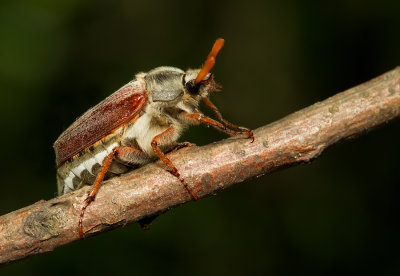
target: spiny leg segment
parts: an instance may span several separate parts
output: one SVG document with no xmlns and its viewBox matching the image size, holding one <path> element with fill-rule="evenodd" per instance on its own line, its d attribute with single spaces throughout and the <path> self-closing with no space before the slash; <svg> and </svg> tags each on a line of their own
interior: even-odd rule
<svg viewBox="0 0 400 276">
<path fill-rule="evenodd" d="M 217 108 L 208 98 L 204 97 L 202 99 L 205 104 L 214 112 L 219 120 L 224 124 L 229 127 L 233 129 L 239 130 L 239 134 L 245 133 L 246 134 L 252 139 L 252 142 L 254 142 L 254 136 L 251 130 L 245 127 L 235 125 L 225 120 L 222 116 L 222 115 Z"/>
<path fill-rule="evenodd" d="M 86 210 L 90 203 L 94 201 L 102 182 L 114 158 L 118 157 L 122 160 L 128 160 L 135 159 L 131 157 L 135 156 L 137 161 L 145 156 L 141 150 L 131 147 L 115 147 L 107 156 L 104 160 L 101 168 L 94 182 L 91 190 L 84 202 L 84 205 L 81 210 L 78 227 L 80 239 L 84 239 L 85 235 L 83 229 L 83 218 Z"/>
<path fill-rule="evenodd" d="M 165 165 L 167 165 L 170 170 L 171 174 L 172 174 L 179 179 L 179 180 L 183 185 L 187 191 L 192 197 L 194 200 L 198 200 L 198 197 L 195 192 L 191 190 L 184 179 L 179 173 L 177 169 L 161 150 L 159 147 L 162 142 L 162 140 L 167 138 L 167 136 L 172 135 L 174 131 L 174 130 L 173 126 L 170 126 L 170 127 L 160 134 L 156 136 L 152 139 L 151 145 L 154 151 L 159 158 L 163 161 Z"/>
<path fill-rule="evenodd" d="M 246 135 L 254 141 L 254 136 L 251 130 L 247 129 L 243 130 L 239 130 L 235 131 L 228 128 L 223 124 L 213 119 L 208 117 L 201 113 L 184 113 L 183 116 L 188 120 L 194 122 L 200 122 L 213 127 L 219 131 L 224 133 L 230 136 L 242 135 L 242 134 Z"/>
</svg>

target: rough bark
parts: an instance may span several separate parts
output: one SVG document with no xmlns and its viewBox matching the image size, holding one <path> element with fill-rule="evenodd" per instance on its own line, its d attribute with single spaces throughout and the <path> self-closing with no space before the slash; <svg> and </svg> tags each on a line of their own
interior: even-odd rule
<svg viewBox="0 0 400 276">
<path fill-rule="evenodd" d="M 192 189 L 201 197 L 213 194 L 234 184 L 284 168 L 303 163 L 307 163 L 319 156 L 326 148 L 342 140 L 353 138 L 400 116 L 400 66 L 379 77 L 294 113 L 278 121 L 254 130 L 255 140 L 252 144 L 249 139 L 235 137 L 200 147 L 188 147 L 168 155 Z M 177 179 L 165 170 L 165 166 L 160 162 L 156 162 L 106 182 L 101 188 L 96 199 L 88 208 L 84 218 L 84 228 L 87 237 L 158 214 L 191 200 L 190 196 Z M 78 220 L 82 205 L 88 191 L 88 187 L 47 201 L 42 200 L 34 204 L 0 217 L 0 263 L 7 263 L 33 255 L 50 251 L 60 246 L 78 240 Z"/>
</svg>

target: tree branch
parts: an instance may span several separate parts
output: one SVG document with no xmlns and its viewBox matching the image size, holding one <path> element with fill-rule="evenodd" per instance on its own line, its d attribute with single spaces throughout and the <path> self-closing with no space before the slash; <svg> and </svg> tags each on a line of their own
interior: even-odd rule
<svg viewBox="0 0 400 276">
<path fill-rule="evenodd" d="M 169 157 L 198 196 L 204 197 L 250 178 L 302 163 L 307 163 L 319 156 L 326 148 L 340 141 L 357 136 L 386 123 L 400 116 L 400 66 L 379 77 L 294 113 L 278 121 L 254 130 L 255 140 L 252 144 L 249 139 L 235 137 L 201 147 L 190 147 L 171 153 Z M 101 188 L 96 199 L 88 208 L 84 220 L 84 228 L 88 237 L 98 233 L 165 212 L 170 209 L 191 200 L 190 196 L 179 181 L 165 170 L 165 166 L 159 161 L 107 181 Z M 52 250 L 62 245 L 70 243 L 79 239 L 77 226 L 80 212 L 89 187 L 46 201 L 42 200 L 32 205 L 10 213 L 0 217 L 0 263 L 6 263 Z"/>
</svg>

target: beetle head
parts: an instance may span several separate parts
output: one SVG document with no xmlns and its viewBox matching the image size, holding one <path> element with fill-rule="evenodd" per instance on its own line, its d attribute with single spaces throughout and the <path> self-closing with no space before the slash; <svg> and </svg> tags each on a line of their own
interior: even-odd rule
<svg viewBox="0 0 400 276">
<path fill-rule="evenodd" d="M 202 97 L 206 97 L 209 91 L 219 91 L 220 86 L 214 82 L 212 73 L 209 73 L 214 66 L 216 57 L 222 48 L 224 44 L 224 39 L 220 38 L 217 39 L 212 48 L 202 68 L 195 70 L 188 70 L 185 75 L 182 81 L 185 88 L 192 96 L 199 95 Z"/>
<path fill-rule="evenodd" d="M 213 74 L 210 72 L 215 63 L 215 59 L 224 44 L 224 39 L 217 39 L 212 48 L 202 68 L 200 69 L 190 69 L 185 72 L 180 69 L 173 67 L 159 67 L 152 70 L 143 76 L 146 83 L 146 89 L 149 93 L 153 102 L 161 102 L 167 104 L 173 104 L 180 100 L 186 91 L 195 101 L 199 101 L 201 97 L 207 97 L 208 93 L 212 91 L 217 91 L 222 87 L 215 83 L 213 79 Z"/>
<path fill-rule="evenodd" d="M 191 96 L 195 98 L 198 97 L 207 97 L 208 93 L 212 91 L 219 91 L 222 86 L 221 86 L 214 81 L 213 75 L 212 73 L 208 73 L 202 81 L 196 84 L 195 81 L 196 77 L 199 73 L 201 69 L 191 69 L 187 70 L 182 80 L 182 83 L 185 89 Z"/>
</svg>

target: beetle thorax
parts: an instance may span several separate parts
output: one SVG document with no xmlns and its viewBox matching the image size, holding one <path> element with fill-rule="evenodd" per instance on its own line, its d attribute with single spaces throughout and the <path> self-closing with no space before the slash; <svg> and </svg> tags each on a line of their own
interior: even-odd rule
<svg viewBox="0 0 400 276">
<path fill-rule="evenodd" d="M 183 90 L 182 79 L 184 75 L 184 71 L 177 68 L 171 67 L 159 67 L 152 70 L 146 74 L 143 78 L 146 84 L 146 90 L 149 95 L 149 100 L 152 102 L 163 102 L 165 103 L 178 101 L 184 92 Z"/>
</svg>

